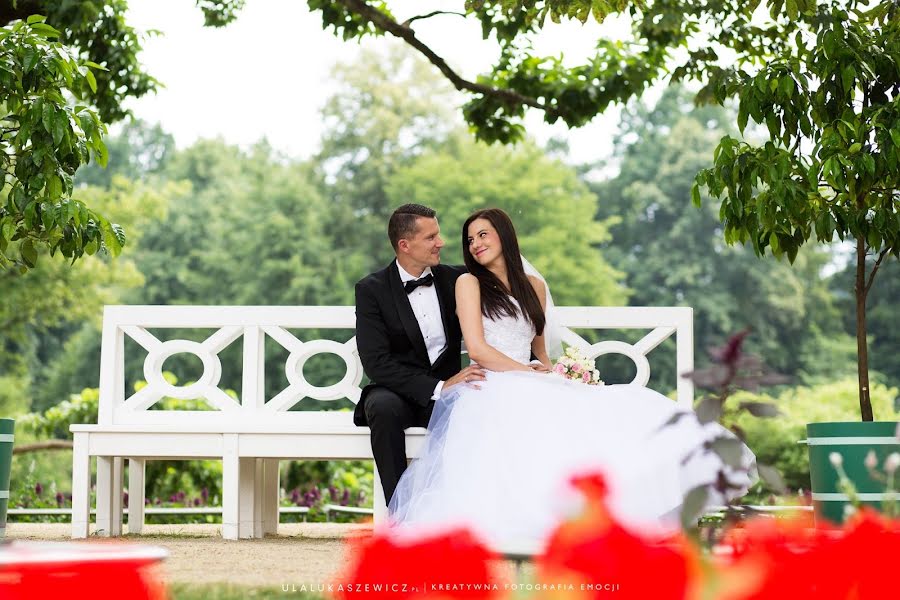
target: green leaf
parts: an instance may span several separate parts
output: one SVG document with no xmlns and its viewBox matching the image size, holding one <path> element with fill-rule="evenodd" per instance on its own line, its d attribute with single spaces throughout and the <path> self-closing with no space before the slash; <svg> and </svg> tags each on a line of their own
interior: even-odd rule
<svg viewBox="0 0 900 600">
<path fill-rule="evenodd" d="M 739 131 L 743 134 L 747 124 L 748 120 L 748 111 L 745 103 L 741 102 L 738 113 L 738 123 Z"/>
<path fill-rule="evenodd" d="M 100 70 L 104 71 L 108 71 L 109 70 L 105 67 L 95 62 L 88 60 L 82 62 L 82 64 L 89 67 Z"/>
<path fill-rule="evenodd" d="M 44 23 L 35 23 L 31 28 L 34 32 L 46 38 L 55 38 L 60 36 L 60 32 L 53 27 Z"/>
<path fill-rule="evenodd" d="M 31 268 L 35 267 L 37 260 L 37 251 L 35 248 L 32 240 L 28 237 L 22 244 L 20 248 L 20 252 L 23 260 L 27 266 Z"/>
<path fill-rule="evenodd" d="M 126 243 L 126 237 L 124 229 L 118 224 L 114 223 L 111 226 L 118 242 L 120 248 L 124 247 Z"/>
<path fill-rule="evenodd" d="M 43 228 L 45 232 L 52 229 L 54 225 L 54 217 L 53 212 L 46 203 L 41 203 L 41 220 Z"/>
<path fill-rule="evenodd" d="M 48 133 L 52 134 L 53 121 L 54 115 L 54 109 L 53 105 L 48 102 L 43 104 L 42 107 L 41 122 L 45 131 Z"/>
<path fill-rule="evenodd" d="M 50 200 L 55 201 L 62 196 L 62 180 L 55 174 L 48 175 L 47 184 L 47 194 Z"/>
<path fill-rule="evenodd" d="M 68 127 L 68 114 L 63 110 L 55 112 L 52 125 L 52 136 L 55 144 L 59 146 L 65 136 L 66 131 Z"/>
<path fill-rule="evenodd" d="M 15 222 L 12 217 L 5 217 L 0 224 L 0 237 L 6 240 L 10 240 L 15 232 L 16 229 Z"/>
<path fill-rule="evenodd" d="M 796 21 L 798 17 L 798 11 L 797 0 L 786 0 L 786 4 L 787 14 L 790 21 Z"/>
<path fill-rule="evenodd" d="M 824 52 L 826 59 L 832 59 L 835 55 L 837 51 L 837 42 L 838 44 L 837 36 L 833 30 L 828 30 L 824 35 L 824 40 L 823 38 L 825 52 Z"/>
<path fill-rule="evenodd" d="M 861 149 L 862 148 L 862 144 L 858 142 L 856 142 L 850 146 L 848 150 L 850 154 L 854 154 L 858 153 Z"/>
<path fill-rule="evenodd" d="M 695 180 L 692 186 L 691 191 L 691 195 L 692 203 L 695 207 L 700 208 L 701 206 L 701 197 L 699 187 L 699 182 Z"/>
<path fill-rule="evenodd" d="M 827 180 L 830 176 L 831 178 L 832 171 L 835 166 L 835 161 L 833 157 L 828 157 L 830 158 L 826 159 L 822 166 L 822 177 Z"/>
<path fill-rule="evenodd" d="M 38 63 L 40 59 L 40 55 L 38 51 L 33 47 L 29 46 L 24 52 L 23 68 L 25 73 L 29 73 Z"/>
<path fill-rule="evenodd" d="M 895 128 L 890 130 L 890 134 L 893 142 L 895 146 L 900 147 L 900 128 Z"/>
<path fill-rule="evenodd" d="M 773 112 L 766 115 L 766 122 L 767 128 L 773 141 L 779 137 L 780 121 L 778 115 Z"/>
<path fill-rule="evenodd" d="M 26 18 L 26 23 L 30 25 L 37 23 L 42 23 L 46 21 L 46 16 L 38 14 L 32 14 Z"/>
<path fill-rule="evenodd" d="M 93 93 L 97 93 L 97 83 L 95 77 L 92 72 L 88 69 L 85 73 L 85 78 L 87 82 Z"/>
<path fill-rule="evenodd" d="M 115 224 L 104 223 L 102 227 L 103 244 L 110 253 L 114 256 L 118 256 L 120 253 L 125 241 L 124 232 L 120 226 Z"/>
<path fill-rule="evenodd" d="M 847 65 L 842 69 L 841 74 L 842 85 L 846 91 L 850 91 L 853 87 L 853 83 L 856 77 L 856 72 L 855 68 L 851 65 Z"/>
<path fill-rule="evenodd" d="M 791 243 L 787 248 L 786 252 L 787 252 L 788 259 L 791 264 L 793 264 L 795 260 L 799 250 L 799 245 L 795 243 Z"/>
<path fill-rule="evenodd" d="M 875 162 L 874 157 L 870 154 L 864 154 L 862 157 L 862 161 L 866 171 L 870 175 L 875 175 Z"/>
<path fill-rule="evenodd" d="M 95 144 L 95 155 L 97 162 L 100 166 L 106 168 L 108 161 L 108 151 L 105 144 L 102 140 Z"/>
<path fill-rule="evenodd" d="M 874 228 L 870 228 L 866 236 L 868 245 L 873 249 L 878 250 L 880 249 L 882 241 L 882 237 L 880 233 Z"/>
<path fill-rule="evenodd" d="M 787 98 L 791 98 L 792 94 L 793 94 L 794 84 L 793 80 L 790 76 L 786 76 L 780 80 L 780 87 L 782 92 Z"/>
<path fill-rule="evenodd" d="M 99 248 L 99 243 L 96 238 L 90 240 L 86 245 L 85 243 L 84 249 L 85 253 L 89 255 L 94 255 Z"/>
<path fill-rule="evenodd" d="M 73 76 L 72 69 L 68 62 L 64 60 L 59 59 L 53 62 L 56 66 L 58 72 L 64 77 L 66 81 L 66 85 L 71 88 L 73 85 Z"/>
</svg>

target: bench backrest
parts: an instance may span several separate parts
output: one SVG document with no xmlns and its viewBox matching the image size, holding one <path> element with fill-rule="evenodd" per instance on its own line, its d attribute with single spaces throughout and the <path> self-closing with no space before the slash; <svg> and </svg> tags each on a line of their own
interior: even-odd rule
<svg viewBox="0 0 900 600">
<path fill-rule="evenodd" d="M 288 329 L 354 329 L 355 321 L 354 306 L 105 306 L 103 323 L 98 424 L 195 426 L 201 429 L 249 428 L 296 423 L 352 426 L 350 415 L 345 411 L 289 411 L 304 398 L 328 401 L 346 398 L 355 403 L 359 400 L 363 375 L 354 337 L 344 343 L 325 339 L 299 341 Z M 581 347 L 589 357 L 613 353 L 626 354 L 636 363 L 635 384 L 646 385 L 651 374 L 647 354 L 672 335 L 676 338 L 676 373 L 681 374 L 693 370 L 692 308 L 596 307 L 558 307 L 560 323 L 565 327 L 564 342 Z M 264 398 L 265 335 L 273 339 L 290 353 L 284 366 L 289 386 L 271 398 Z M 304 379 L 302 368 L 307 359 L 322 353 L 334 353 L 346 362 L 346 373 L 340 381 L 325 387 L 313 386 Z M 191 353 L 199 356 L 205 370 L 195 383 L 184 386 L 174 386 L 163 379 L 162 367 L 167 358 L 178 353 Z M 218 387 L 222 372 L 218 352 L 242 337 L 242 380 L 237 401 Z M 143 371 L 147 385 L 134 394 L 125 396 L 125 335 L 131 338 L 147 351 Z M 591 345 L 571 329 L 648 329 L 652 330 L 635 344 L 607 340 Z M 147 329 L 176 328 L 216 329 L 203 343 L 181 339 L 161 341 Z M 203 398 L 216 410 L 202 411 L 174 410 L 146 410 L 166 396 L 183 399 Z M 693 382 L 679 375 L 676 385 L 678 403 L 689 408 L 693 401 Z"/>
</svg>

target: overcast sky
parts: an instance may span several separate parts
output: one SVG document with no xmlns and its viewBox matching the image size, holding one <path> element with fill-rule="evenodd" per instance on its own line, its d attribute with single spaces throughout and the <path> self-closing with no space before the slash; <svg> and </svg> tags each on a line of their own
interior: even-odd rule
<svg viewBox="0 0 900 600">
<path fill-rule="evenodd" d="M 158 29 L 162 35 L 146 40 L 141 59 L 147 70 L 166 85 L 159 93 L 128 103 L 138 117 L 158 124 L 174 135 L 180 148 L 202 138 L 221 136 L 229 142 L 247 146 L 264 137 L 277 149 L 297 158 L 306 158 L 316 151 L 321 133 L 320 108 L 335 89 L 328 76 L 335 62 L 351 62 L 363 47 L 383 50 L 387 41 L 375 38 L 345 43 L 322 29 L 319 15 L 310 13 L 304 0 L 249 0 L 236 21 L 223 29 L 203 28 L 203 16 L 192 0 L 130 0 L 129 22 L 140 30 Z M 481 40 L 480 27 L 472 20 L 449 15 L 416 22 L 416 34 L 468 79 L 488 70 L 498 52 L 495 42 Z M 546 126 L 536 110 L 527 119 L 528 130 L 541 144 L 552 136 L 568 138 L 574 162 L 594 161 L 609 155 L 619 111 L 613 109 L 583 129 L 570 132 L 563 126 Z M 582 25 L 578 22 L 551 26 L 534 42 L 537 53 L 557 55 L 562 52 L 567 62 L 575 63 L 589 55 L 599 34 L 619 36 L 624 29 L 620 23 Z M 400 20 L 435 9 L 460 10 L 464 1 L 438 2 L 427 0 L 396 0 L 390 5 Z"/>
</svg>

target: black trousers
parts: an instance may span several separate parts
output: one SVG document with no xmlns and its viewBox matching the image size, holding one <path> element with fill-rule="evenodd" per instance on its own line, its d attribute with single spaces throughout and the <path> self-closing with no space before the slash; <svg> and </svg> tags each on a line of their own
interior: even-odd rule
<svg viewBox="0 0 900 600">
<path fill-rule="evenodd" d="M 385 501 L 389 504 L 400 478 L 407 467 L 407 459 L 405 443 L 405 429 L 412 427 L 427 427 L 434 405 L 432 400 L 425 407 L 406 400 L 388 388 L 378 387 L 371 390 L 365 400 L 365 411 L 371 433 L 371 441 L 373 454 L 379 473 L 385 496 Z"/>
</svg>

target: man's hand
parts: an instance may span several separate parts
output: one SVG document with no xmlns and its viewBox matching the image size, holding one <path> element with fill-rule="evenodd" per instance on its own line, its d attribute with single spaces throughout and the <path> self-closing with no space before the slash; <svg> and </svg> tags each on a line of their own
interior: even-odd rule
<svg viewBox="0 0 900 600">
<path fill-rule="evenodd" d="M 468 384 L 477 389 L 481 389 L 477 382 L 486 380 L 483 368 L 476 364 L 471 364 L 452 377 L 446 380 L 442 390 L 447 390 L 453 386 L 461 383 Z"/>
</svg>

